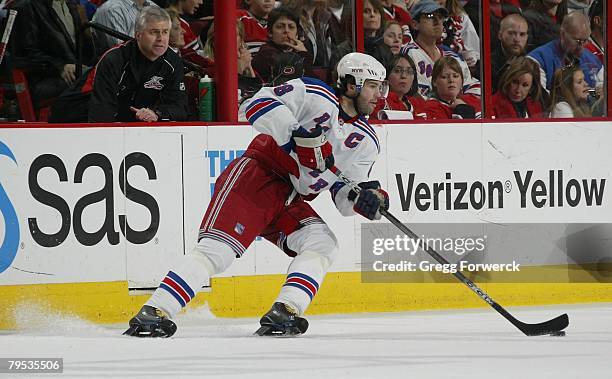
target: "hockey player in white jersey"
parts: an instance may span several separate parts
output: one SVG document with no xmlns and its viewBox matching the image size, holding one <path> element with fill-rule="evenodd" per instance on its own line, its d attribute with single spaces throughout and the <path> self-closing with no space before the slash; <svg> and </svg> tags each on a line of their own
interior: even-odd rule
<svg viewBox="0 0 612 379">
<path fill-rule="evenodd" d="M 338 87 L 336 91 L 317 79 L 306 78 L 294 79 L 275 87 L 263 88 L 243 106 L 248 120 L 261 134 L 255 137 L 242 157 L 236 159 L 222 172 L 215 185 L 215 191 L 202 222 L 196 247 L 183 258 L 182 264 L 170 271 L 137 315 L 130 320 L 130 327 L 124 334 L 141 337 L 170 337 L 177 329 L 171 320 L 195 295 L 197 291 L 209 278 L 226 270 L 235 259 L 242 256 L 255 237 L 261 236 L 274 243 L 288 255 L 294 258 L 288 268 L 286 280 L 270 311 L 261 318 L 257 335 L 296 335 L 306 332 L 308 323 L 302 316 L 318 291 L 338 251 L 336 236 L 307 202 L 322 192 L 329 191 L 336 207 L 345 216 L 360 214 L 369 219 L 380 219 L 379 210 L 388 208 L 388 196 L 377 181 L 369 181 L 368 176 L 380 150 L 378 137 L 364 116 L 372 112 L 379 98 L 386 94 L 385 67 L 369 55 L 352 52 L 341 59 L 337 65 Z M 333 165 L 365 189 L 356 194 L 329 170 Z"/>
</svg>

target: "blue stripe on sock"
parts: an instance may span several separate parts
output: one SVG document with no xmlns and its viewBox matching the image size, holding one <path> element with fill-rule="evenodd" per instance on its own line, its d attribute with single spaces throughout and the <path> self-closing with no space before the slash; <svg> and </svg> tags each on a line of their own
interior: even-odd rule
<svg viewBox="0 0 612 379">
<path fill-rule="evenodd" d="M 317 282 L 312 278 L 309 276 L 305 274 L 295 272 L 288 275 L 287 278 L 296 277 L 298 277 L 306 280 L 312 284 L 317 290 L 318 291 L 319 290 L 319 286 Z"/>
<path fill-rule="evenodd" d="M 186 304 L 180 295 L 173 289 L 169 286 L 164 283 L 161 283 L 159 287 L 167 291 L 180 303 L 181 307 L 185 307 Z"/>
<path fill-rule="evenodd" d="M 194 298 L 195 294 L 194 292 L 188 284 L 179 276 L 175 273 L 171 271 L 169 271 L 167 275 L 169 277 L 172 279 L 181 286 L 190 297 L 192 299 Z"/>
</svg>

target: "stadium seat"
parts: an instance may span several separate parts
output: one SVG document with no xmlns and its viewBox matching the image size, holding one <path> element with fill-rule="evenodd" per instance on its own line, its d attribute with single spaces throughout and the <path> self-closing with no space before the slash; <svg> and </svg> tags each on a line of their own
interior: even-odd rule
<svg viewBox="0 0 612 379">
<path fill-rule="evenodd" d="M 46 122 L 50 113 L 50 109 L 54 99 L 45 99 L 39 104 L 38 109 L 35 109 L 32 99 L 25 70 L 21 69 L 12 69 L 12 78 L 19 107 L 21 118 L 27 122 L 34 122 L 38 121 L 42 122 Z"/>
</svg>

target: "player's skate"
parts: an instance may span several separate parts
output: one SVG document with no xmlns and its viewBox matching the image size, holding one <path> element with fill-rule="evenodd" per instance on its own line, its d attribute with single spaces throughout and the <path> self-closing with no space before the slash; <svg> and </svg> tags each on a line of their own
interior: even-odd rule
<svg viewBox="0 0 612 379">
<path fill-rule="evenodd" d="M 276 336 L 297 335 L 305 333 L 308 327 L 308 320 L 298 316 L 294 310 L 285 304 L 276 301 L 273 305 L 270 311 L 265 314 L 260 320 L 261 327 L 255 332 L 256 335 L 263 336 Z"/>
<path fill-rule="evenodd" d="M 176 332 L 177 328 L 175 323 L 167 318 L 165 316 L 161 311 L 154 307 L 146 305 L 144 305 L 138 313 L 129 322 L 129 329 L 122 334 L 137 337 L 151 337 L 166 338 L 171 336 Z"/>
</svg>

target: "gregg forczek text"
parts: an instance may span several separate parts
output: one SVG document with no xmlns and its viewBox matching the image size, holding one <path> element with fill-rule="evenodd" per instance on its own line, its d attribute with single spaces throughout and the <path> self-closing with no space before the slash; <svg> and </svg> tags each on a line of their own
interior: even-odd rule
<svg viewBox="0 0 612 379">
<path fill-rule="evenodd" d="M 375 272 L 415 272 L 419 271 L 426 272 L 456 273 L 457 271 L 482 272 L 499 272 L 501 271 L 516 272 L 520 271 L 520 264 L 513 260 L 512 263 L 504 264 L 495 264 L 471 263 L 462 260 L 457 263 L 451 263 L 445 264 L 437 263 L 433 263 L 429 261 L 422 261 L 418 263 L 407 261 L 402 261 L 395 263 L 386 263 L 382 261 L 374 261 L 372 266 Z"/>
</svg>

